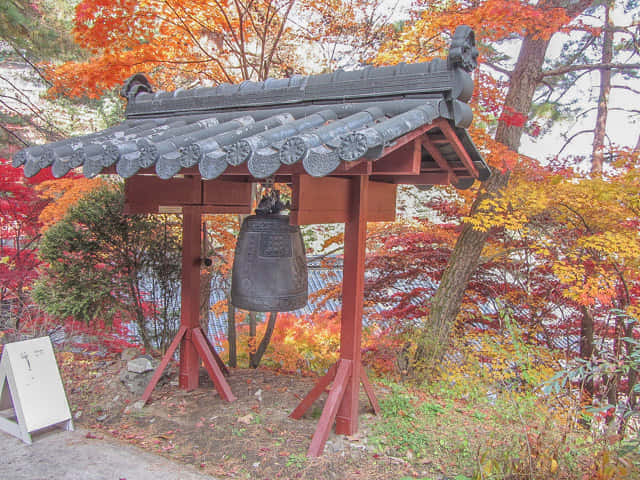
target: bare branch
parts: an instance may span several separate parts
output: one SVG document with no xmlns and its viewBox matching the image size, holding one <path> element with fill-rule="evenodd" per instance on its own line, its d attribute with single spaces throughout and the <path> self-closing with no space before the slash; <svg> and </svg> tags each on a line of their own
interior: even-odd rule
<svg viewBox="0 0 640 480">
<path fill-rule="evenodd" d="M 541 74 L 541 77 L 557 76 L 576 71 L 581 71 L 585 70 L 589 71 L 594 70 L 631 70 L 640 69 L 640 63 L 629 64 L 609 63 L 602 63 L 598 64 L 569 65 L 546 71 Z"/>
<path fill-rule="evenodd" d="M 47 79 L 42 71 L 31 61 L 21 52 L 19 48 L 18 48 L 9 41 L 8 41 L 15 53 L 16 53 L 22 58 L 24 62 L 28 64 L 38 75 L 50 88 L 53 84 Z"/>
<path fill-rule="evenodd" d="M 630 91 L 635 94 L 640 94 L 640 90 L 632 88 L 628 86 L 620 85 L 612 85 L 612 89 L 626 90 Z"/>
<path fill-rule="evenodd" d="M 512 71 L 510 71 L 491 62 L 486 62 L 486 61 L 482 63 L 496 71 L 505 75 L 510 79 L 512 75 Z"/>
<path fill-rule="evenodd" d="M 4 125 L 0 123 L 0 128 L 16 139 L 21 143 L 27 147 L 31 146 L 30 145 L 30 144 Z"/>
<path fill-rule="evenodd" d="M 565 142 L 559 151 L 557 155 L 559 156 L 570 143 L 577 137 L 583 134 L 589 133 L 593 133 L 593 129 L 589 129 L 585 130 L 582 130 L 574 134 L 565 141 Z"/>
</svg>

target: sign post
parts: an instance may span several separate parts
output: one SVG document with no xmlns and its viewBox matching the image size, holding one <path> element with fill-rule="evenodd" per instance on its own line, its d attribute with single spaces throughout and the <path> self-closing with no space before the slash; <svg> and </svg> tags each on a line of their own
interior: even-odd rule
<svg viewBox="0 0 640 480">
<path fill-rule="evenodd" d="M 31 433 L 44 428 L 57 425 L 67 430 L 73 430 L 73 421 L 49 336 L 12 343 L 5 345 L 0 360 L 0 429 L 21 439 L 26 443 L 31 444 Z"/>
</svg>

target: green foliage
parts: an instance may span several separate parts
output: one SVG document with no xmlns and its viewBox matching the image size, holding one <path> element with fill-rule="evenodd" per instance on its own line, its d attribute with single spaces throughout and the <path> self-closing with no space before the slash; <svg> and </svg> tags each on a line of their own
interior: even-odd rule
<svg viewBox="0 0 640 480">
<path fill-rule="evenodd" d="M 121 186 L 108 186 L 91 192 L 70 209 L 64 219 L 47 230 L 43 237 L 40 247 L 41 258 L 49 265 L 35 286 L 33 297 L 45 312 L 60 319 L 71 317 L 84 323 L 111 322 L 117 314 L 135 322 L 146 347 L 151 346 L 151 339 L 146 324 L 148 310 L 144 309 L 145 294 L 143 280 L 150 276 L 161 279 L 162 286 L 168 289 L 174 286 L 179 274 L 179 238 L 174 229 L 169 229 L 151 216 L 133 215 L 123 215 L 124 198 Z"/>
<path fill-rule="evenodd" d="M 308 457 L 303 453 L 293 453 L 288 456 L 286 463 L 286 467 L 293 467 L 297 469 L 301 469 L 305 467 L 308 461 Z"/>
<path fill-rule="evenodd" d="M 380 405 L 383 419 L 375 424 L 370 442 L 380 451 L 394 455 L 403 455 L 413 459 L 424 460 L 431 456 L 446 455 L 455 452 L 456 461 L 461 469 L 471 466 L 473 455 L 468 439 L 459 431 L 450 432 L 446 435 L 439 434 L 437 430 L 442 430 L 440 422 L 446 422 L 454 427 L 455 422 L 450 415 L 451 411 L 448 406 L 443 406 L 437 402 L 421 402 L 418 397 L 401 386 L 396 384 L 390 384 L 391 392 L 381 400 Z"/>
<path fill-rule="evenodd" d="M 630 424 L 636 424 L 640 414 L 637 399 L 640 394 L 640 385 L 637 378 L 637 373 L 640 369 L 640 340 L 630 337 L 621 337 L 620 342 L 624 347 L 623 354 L 619 358 L 603 356 L 588 359 L 574 358 L 567 366 L 545 382 L 543 386 L 543 392 L 547 395 L 554 395 L 565 394 L 578 396 L 588 383 L 599 385 L 594 394 L 598 401 L 587 405 L 581 413 L 588 422 L 595 421 L 596 425 L 602 427 L 606 424 L 620 432 L 625 432 Z M 627 378 L 628 388 L 629 393 L 622 397 L 623 401 L 619 401 L 616 394 L 616 402 L 612 404 L 609 392 L 616 387 L 621 378 Z M 618 321 L 631 331 L 638 323 L 638 319 L 620 311 L 614 311 Z M 640 448 L 640 431 L 635 427 L 635 433 L 630 440 L 629 444 Z"/>
<path fill-rule="evenodd" d="M 82 49 L 75 44 L 71 35 L 71 21 L 76 1 L 46 0 L 29 1 L 25 0 L 7 0 L 0 3 L 0 38 L 12 47 L 13 51 L 10 56 L 24 55 L 35 62 L 55 59 L 66 60 L 82 58 Z"/>
</svg>

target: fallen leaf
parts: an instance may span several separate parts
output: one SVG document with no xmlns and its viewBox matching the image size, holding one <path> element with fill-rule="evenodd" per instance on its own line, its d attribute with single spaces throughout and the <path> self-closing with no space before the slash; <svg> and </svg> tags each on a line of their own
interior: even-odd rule
<svg viewBox="0 0 640 480">
<path fill-rule="evenodd" d="M 238 417 L 237 421 L 240 423 L 246 424 L 247 425 L 251 424 L 251 423 L 253 419 L 253 415 L 250 413 L 246 415 L 241 417 Z"/>
</svg>

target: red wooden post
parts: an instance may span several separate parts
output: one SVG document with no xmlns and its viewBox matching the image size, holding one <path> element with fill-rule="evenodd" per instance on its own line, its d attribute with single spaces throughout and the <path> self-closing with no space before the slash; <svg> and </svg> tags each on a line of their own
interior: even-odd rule
<svg viewBox="0 0 640 480">
<path fill-rule="evenodd" d="M 325 444 L 334 421 L 336 425 L 336 433 L 350 435 L 358 431 L 358 415 L 360 382 L 362 382 L 375 412 L 379 411 L 377 400 L 361 366 L 361 352 L 362 320 L 364 293 L 364 277 L 369 180 L 367 176 L 351 177 L 345 226 L 341 334 L 340 359 L 301 402 L 290 416 L 298 420 L 324 390 L 329 383 L 333 383 L 308 451 L 309 456 L 317 457 L 322 454 Z"/>
<path fill-rule="evenodd" d="M 182 237 L 183 242 L 182 263 L 181 308 L 181 325 L 188 329 L 181 342 L 180 357 L 179 388 L 186 390 L 192 390 L 198 387 L 200 359 L 192 338 L 192 329 L 199 327 L 200 259 L 201 253 L 200 221 L 201 217 L 199 207 L 183 207 Z"/>
<path fill-rule="evenodd" d="M 362 320 L 364 293 L 364 278 L 365 262 L 368 182 L 368 176 L 351 177 L 351 198 L 349 204 L 349 213 L 345 226 L 341 332 L 340 359 L 350 360 L 353 366 L 351 374 L 348 381 L 343 399 L 337 413 L 336 422 L 336 433 L 348 435 L 354 434 L 358 428 L 358 414 L 361 352 Z"/>
</svg>

